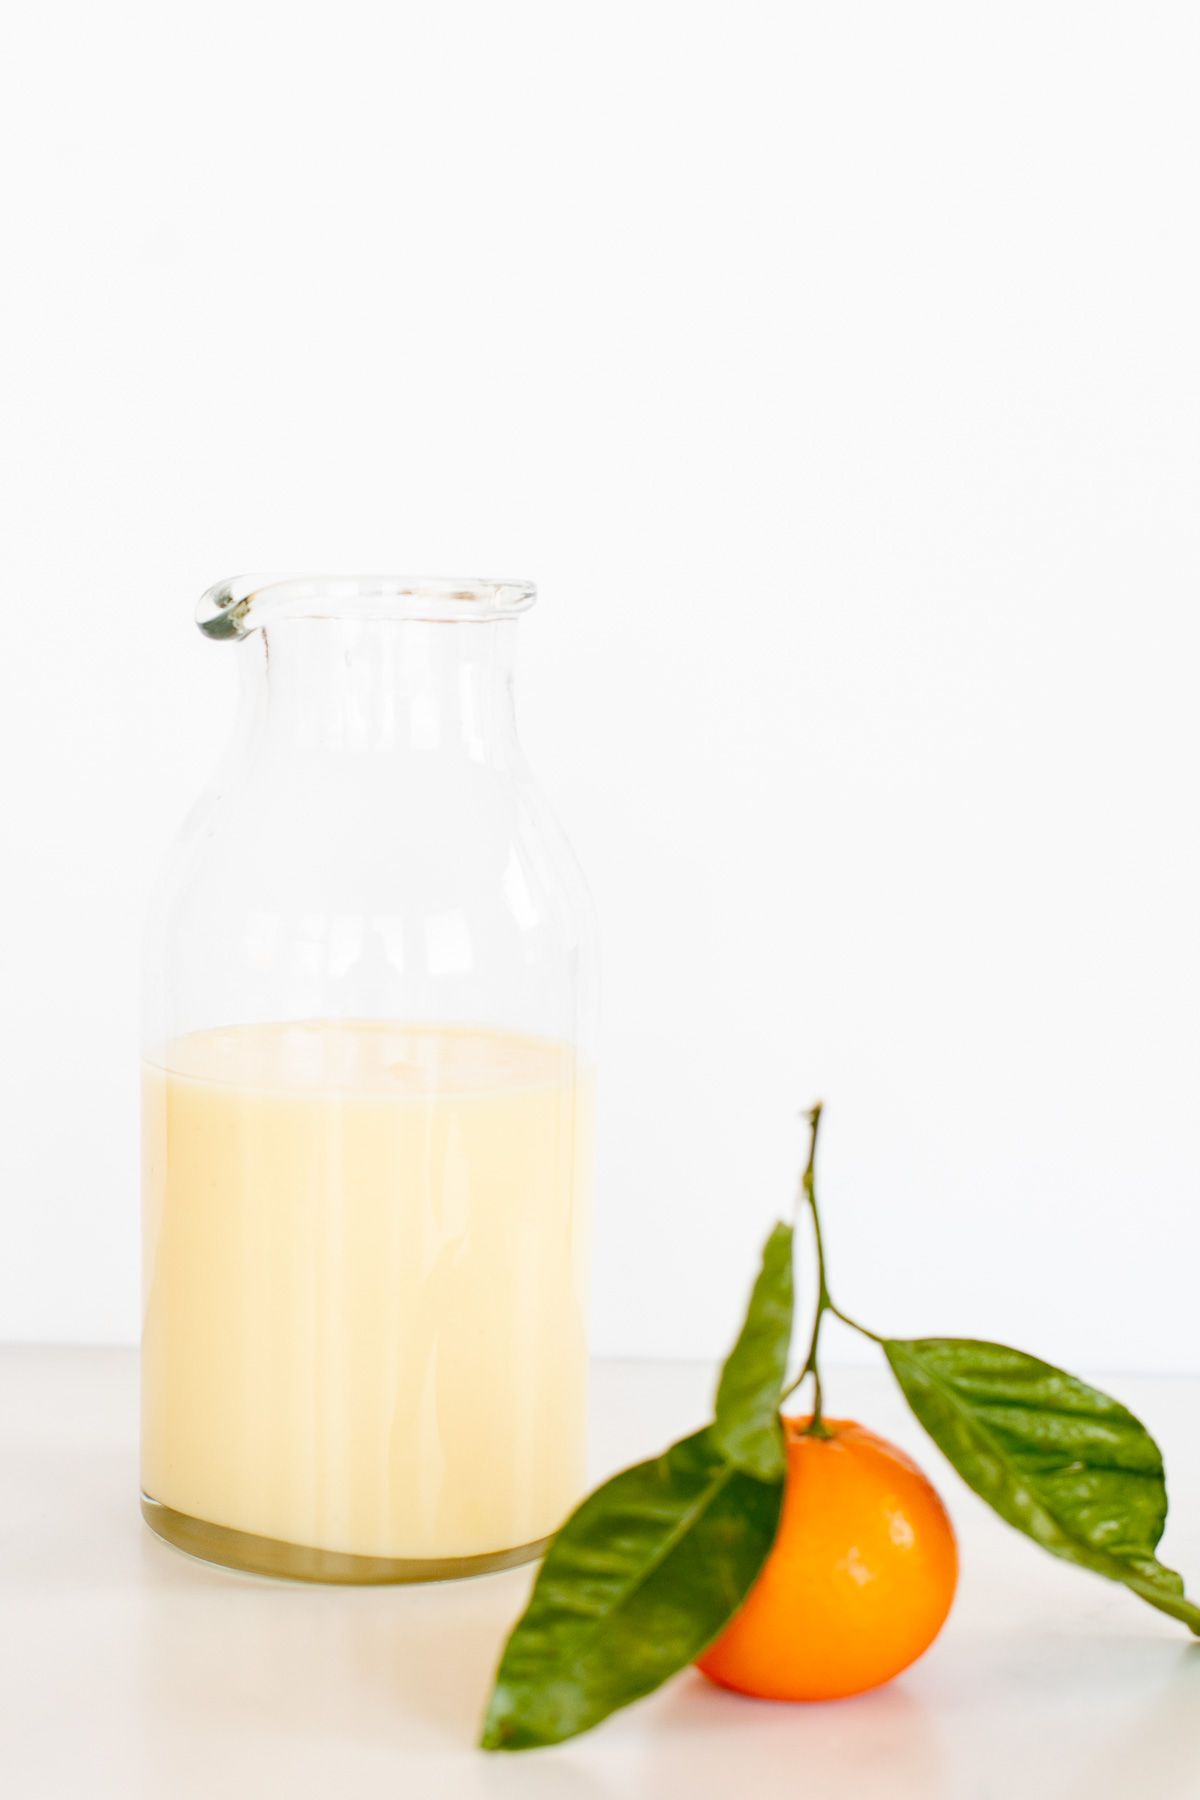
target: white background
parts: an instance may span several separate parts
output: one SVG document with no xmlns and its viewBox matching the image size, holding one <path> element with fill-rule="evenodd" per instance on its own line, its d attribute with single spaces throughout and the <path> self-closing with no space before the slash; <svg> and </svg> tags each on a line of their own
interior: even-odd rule
<svg viewBox="0 0 1200 1800">
<path fill-rule="evenodd" d="M 535 577 L 543 602 L 520 629 L 522 734 L 590 875 L 605 932 L 606 998 L 595 1340 L 600 1351 L 716 1354 L 732 1328 L 762 1233 L 789 1201 L 807 1101 L 828 1100 L 822 1179 L 838 1296 L 880 1329 L 987 1333 L 1086 1367 L 1200 1368 L 1198 710 L 1200 478 L 1200 15 L 1188 4 L 615 4 L 36 4 L 9 12 L 0 75 L 4 215 L 0 723 L 5 758 L 0 1337 L 120 1341 L 137 1334 L 137 935 L 154 868 L 228 727 L 234 667 L 189 621 L 200 588 L 238 569 L 380 569 Z"/>
</svg>

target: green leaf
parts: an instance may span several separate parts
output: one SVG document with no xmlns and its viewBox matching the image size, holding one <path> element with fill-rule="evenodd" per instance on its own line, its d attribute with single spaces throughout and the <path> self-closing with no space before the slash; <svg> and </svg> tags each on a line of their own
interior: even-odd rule
<svg viewBox="0 0 1200 1800">
<path fill-rule="evenodd" d="M 482 1746 L 492 1750 L 517 1750 L 563 1742 L 647 1694 L 690 1663 L 714 1640 L 746 1597 L 774 1541 L 782 1504 L 786 1464 L 779 1410 L 793 1315 L 792 1229 L 778 1224 L 767 1241 L 741 1333 L 719 1380 L 716 1424 L 678 1442 L 654 1460 L 626 1469 L 591 1494 L 565 1523 L 551 1544 L 528 1605 L 505 1646 L 483 1728 Z"/>
<path fill-rule="evenodd" d="M 708 1428 L 672 1446 L 659 1458 L 623 1471 L 588 1497 L 554 1538 L 526 1611 L 506 1645 L 484 1724 L 482 1746 L 492 1750 L 518 1750 L 561 1742 L 592 1727 L 610 1713 L 650 1692 L 701 1654 L 740 1605 L 766 1558 L 778 1524 L 784 1486 L 760 1481 L 732 1467 L 719 1453 Z"/>
<path fill-rule="evenodd" d="M 763 1480 L 782 1479 L 787 1463 L 779 1411 L 792 1330 L 794 1298 L 793 1269 L 793 1229 L 779 1222 L 769 1236 L 740 1336 L 723 1368 L 717 1392 L 712 1434 L 715 1445 L 730 1464 Z"/>
<path fill-rule="evenodd" d="M 1120 1403 L 1065 1372 L 1017 1350 L 971 1339 L 884 1340 L 884 1352 L 913 1412 L 966 1482 L 1005 1520 L 1053 1554 L 1118 1582 L 1200 1634 L 1200 1608 L 1186 1598 L 1181 1577 L 1157 1561 L 1154 1553 L 1166 1522 L 1167 1502 L 1163 1465 L 1159 1447 L 1141 1423 Z"/>
</svg>

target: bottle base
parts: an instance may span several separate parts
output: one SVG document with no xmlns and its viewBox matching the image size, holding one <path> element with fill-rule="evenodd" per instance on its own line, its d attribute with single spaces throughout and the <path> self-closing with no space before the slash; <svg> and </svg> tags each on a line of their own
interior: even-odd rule
<svg viewBox="0 0 1200 1800">
<path fill-rule="evenodd" d="M 417 1583 L 457 1579 L 512 1568 L 541 1557 L 550 1542 L 549 1537 L 517 1547 L 466 1557 L 399 1559 L 334 1552 L 252 1534 L 204 1521 L 177 1511 L 144 1494 L 141 1498 L 142 1515 L 155 1534 L 181 1551 L 204 1562 L 264 1576 L 318 1583 L 362 1585 Z"/>
</svg>

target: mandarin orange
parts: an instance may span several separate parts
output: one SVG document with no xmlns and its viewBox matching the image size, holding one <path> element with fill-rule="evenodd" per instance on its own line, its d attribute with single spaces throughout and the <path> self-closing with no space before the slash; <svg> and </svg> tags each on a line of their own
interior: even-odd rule
<svg viewBox="0 0 1200 1800">
<path fill-rule="evenodd" d="M 939 1496 L 916 1464 L 900 1449 L 853 1421 L 825 1419 L 826 1437 L 807 1435 L 808 1418 L 784 1419 L 788 1464 L 783 1510 L 776 1541 L 746 1601 L 696 1665 L 717 1684 L 765 1699 L 816 1701 L 844 1697 L 878 1686 L 901 1672 L 930 1646 L 948 1615 L 956 1589 L 958 1561 L 954 1531 Z"/>
</svg>

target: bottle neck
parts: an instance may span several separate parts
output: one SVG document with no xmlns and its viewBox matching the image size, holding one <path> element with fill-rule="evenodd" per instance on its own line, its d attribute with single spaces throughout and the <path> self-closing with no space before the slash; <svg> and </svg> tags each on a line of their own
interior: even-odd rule
<svg viewBox="0 0 1200 1800">
<path fill-rule="evenodd" d="M 309 750 L 436 755 L 478 762 L 505 762 L 517 753 L 512 684 L 515 621 L 467 622 L 314 618 L 281 621 L 248 637 L 242 645 L 242 750 Z"/>
</svg>

